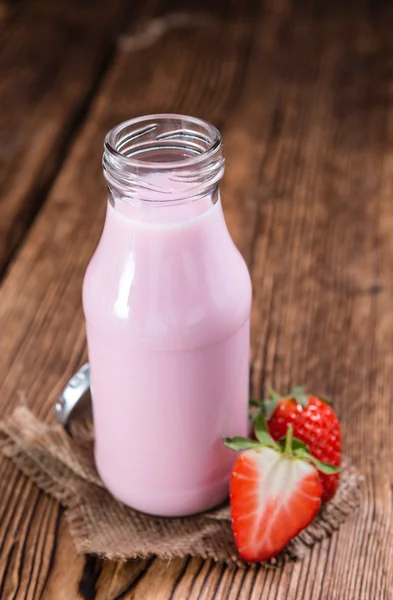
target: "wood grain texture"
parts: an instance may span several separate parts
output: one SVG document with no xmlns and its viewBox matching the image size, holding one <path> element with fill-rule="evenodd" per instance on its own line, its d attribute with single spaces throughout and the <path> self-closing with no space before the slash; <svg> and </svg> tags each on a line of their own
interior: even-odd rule
<svg viewBox="0 0 393 600">
<path fill-rule="evenodd" d="M 56 504 L 38 493 L 5 461 L 0 462 L 0 585 L 3 598 L 185 599 L 364 600 L 393 598 L 393 482 L 391 477 L 393 410 L 393 310 L 391 274 L 393 270 L 393 164 L 390 150 L 393 132 L 393 43 L 389 29 L 393 9 L 382 3 L 299 2 L 200 3 L 196 14 L 188 3 L 160 3 L 147 4 L 143 15 L 119 41 L 115 58 L 48 196 L 0 290 L 0 325 L 1 335 L 0 394 L 2 415 L 24 400 L 41 417 L 52 419 L 53 401 L 67 376 L 80 364 L 85 348 L 80 292 L 84 270 L 99 237 L 103 219 L 105 190 L 100 163 L 103 136 L 112 125 L 139 113 L 169 111 L 195 114 L 215 122 L 223 132 L 227 171 L 222 188 L 224 208 L 231 233 L 249 263 L 254 285 L 252 367 L 252 393 L 259 396 L 266 382 L 284 390 L 296 382 L 334 397 L 343 426 L 344 446 L 366 477 L 361 509 L 331 538 L 312 548 L 303 561 L 278 570 L 232 569 L 200 559 L 138 561 L 119 565 L 76 556 Z"/>
<path fill-rule="evenodd" d="M 124 0 L 90 2 L 73 0 L 65 4 L 38 0 L 31 2 L 0 3 L 0 199 L 0 275 L 6 267 L 24 233 L 36 215 L 56 174 L 74 134 L 83 118 L 105 70 L 113 50 L 113 41 L 121 26 L 124 14 L 130 10 Z"/>
</svg>

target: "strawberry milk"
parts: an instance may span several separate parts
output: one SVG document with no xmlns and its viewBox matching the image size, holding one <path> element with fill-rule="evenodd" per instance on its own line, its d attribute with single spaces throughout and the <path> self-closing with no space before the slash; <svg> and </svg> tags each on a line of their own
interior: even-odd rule
<svg viewBox="0 0 393 600">
<path fill-rule="evenodd" d="M 127 122 L 108 134 L 106 153 L 113 151 L 105 166 L 110 192 L 104 229 L 97 249 L 86 272 L 83 295 L 91 373 L 96 464 L 103 481 L 113 495 L 126 504 L 147 513 L 168 516 L 179 516 L 198 512 L 218 504 L 226 498 L 234 455 L 222 442 L 223 436 L 246 435 L 248 426 L 249 323 L 251 286 L 247 268 L 226 227 L 217 184 L 222 175 L 221 138 L 213 126 L 196 119 L 164 115 Z M 136 148 L 123 154 L 115 147 L 127 135 Z M 189 148 L 190 134 L 184 135 L 185 124 L 188 132 L 196 130 L 198 151 Z M 139 156 L 138 151 L 141 137 L 150 150 Z M 147 134 L 139 135 L 139 129 L 148 128 Z M 174 137 L 178 143 L 173 152 Z"/>
</svg>

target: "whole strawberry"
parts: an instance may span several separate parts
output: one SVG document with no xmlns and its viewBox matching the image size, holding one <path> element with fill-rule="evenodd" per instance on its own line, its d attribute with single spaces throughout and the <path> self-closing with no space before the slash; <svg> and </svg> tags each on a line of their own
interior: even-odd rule
<svg viewBox="0 0 393 600">
<path fill-rule="evenodd" d="M 306 394 L 302 387 L 294 387 L 287 396 L 283 396 L 270 388 L 268 388 L 269 398 L 262 403 L 256 402 L 262 409 L 268 424 L 270 434 L 276 440 L 285 437 L 289 425 L 293 425 L 293 435 L 306 444 L 311 454 L 321 461 L 339 467 L 341 463 L 341 437 L 340 426 L 337 416 L 327 401 L 318 396 Z M 324 492 L 322 498 L 325 503 L 332 499 L 336 492 L 339 482 L 339 473 L 327 476 L 320 471 L 320 477 Z"/>
</svg>

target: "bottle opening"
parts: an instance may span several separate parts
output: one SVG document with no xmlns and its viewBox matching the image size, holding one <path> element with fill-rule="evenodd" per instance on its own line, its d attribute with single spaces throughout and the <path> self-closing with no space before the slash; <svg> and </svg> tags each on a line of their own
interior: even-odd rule
<svg viewBox="0 0 393 600">
<path fill-rule="evenodd" d="M 224 160 L 222 156 L 222 141 L 219 131 L 211 124 L 199 119 L 180 115 L 162 114 L 138 118 L 122 123 L 111 130 L 106 136 L 103 160 L 104 174 L 111 192 L 122 199 L 130 201 L 135 200 L 152 201 L 151 193 L 154 192 L 155 199 L 162 193 L 161 201 L 165 199 L 172 201 L 198 197 L 212 192 L 217 186 L 224 172 Z"/>
</svg>

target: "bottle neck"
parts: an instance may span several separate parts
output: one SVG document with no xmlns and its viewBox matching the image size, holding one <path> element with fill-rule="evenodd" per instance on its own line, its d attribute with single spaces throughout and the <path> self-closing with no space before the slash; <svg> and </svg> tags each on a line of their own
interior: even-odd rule
<svg viewBox="0 0 393 600">
<path fill-rule="evenodd" d="M 177 221 L 196 216 L 210 207 L 218 200 L 218 187 L 224 171 L 221 137 L 217 129 L 210 124 L 200 120 L 180 115 L 152 115 L 123 123 L 111 130 L 106 137 L 103 161 L 104 174 L 110 191 L 109 200 L 114 208 L 125 216 L 144 220 L 148 214 L 156 222 L 164 221 L 173 218 Z"/>
<path fill-rule="evenodd" d="M 147 224 L 174 224 L 189 221 L 198 217 L 210 210 L 220 199 L 218 186 L 214 191 L 204 196 L 181 202 L 170 203 L 166 202 L 148 201 L 133 202 L 125 201 L 120 197 L 110 193 L 108 200 L 112 208 L 117 213 L 125 218 Z"/>
</svg>

